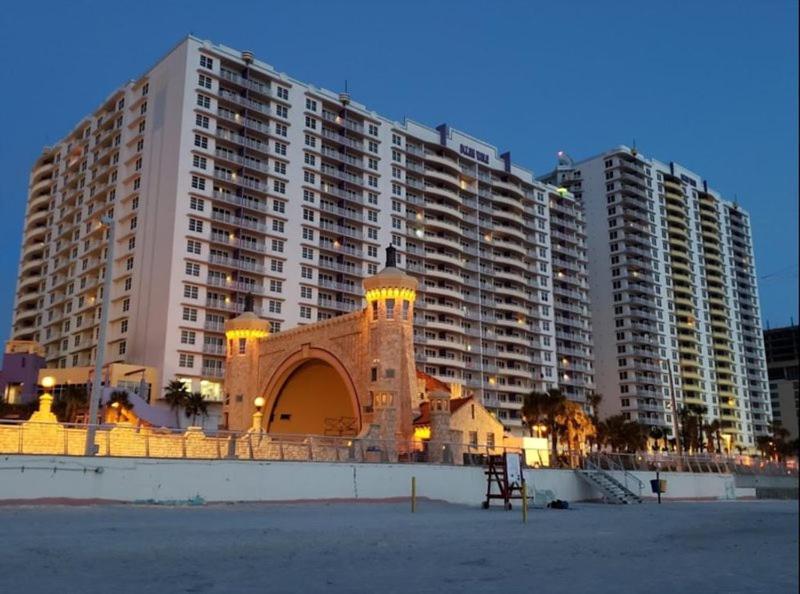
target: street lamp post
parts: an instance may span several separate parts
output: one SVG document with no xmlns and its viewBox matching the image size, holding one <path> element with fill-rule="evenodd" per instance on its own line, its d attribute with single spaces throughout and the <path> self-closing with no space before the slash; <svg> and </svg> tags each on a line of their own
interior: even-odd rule
<svg viewBox="0 0 800 594">
<path fill-rule="evenodd" d="M 95 437 L 97 416 L 102 390 L 102 375 L 105 362 L 106 331 L 110 306 L 110 298 L 113 275 L 113 258 L 115 235 L 115 225 L 112 217 L 106 215 L 101 220 L 101 224 L 108 227 L 109 233 L 105 267 L 105 277 L 103 285 L 103 294 L 97 344 L 94 377 L 90 399 L 89 413 L 86 437 L 85 456 L 94 456 L 96 452 Z"/>
</svg>

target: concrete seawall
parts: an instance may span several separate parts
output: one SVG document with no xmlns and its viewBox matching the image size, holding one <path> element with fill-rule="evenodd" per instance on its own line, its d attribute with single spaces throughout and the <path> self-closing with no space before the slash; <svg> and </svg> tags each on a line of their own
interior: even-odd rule
<svg viewBox="0 0 800 594">
<path fill-rule="evenodd" d="M 0 503 L 33 502 L 37 500 L 131 502 L 209 502 L 388 499 L 409 497 L 412 476 L 416 477 L 418 496 L 460 504 L 479 504 L 485 496 L 486 480 L 482 468 L 428 465 L 308 462 L 270 462 L 223 460 L 159 460 L 139 458 L 94 458 L 51 456 L 8 455 L 0 458 Z M 668 481 L 666 499 L 731 499 L 755 496 L 755 489 L 735 487 L 733 475 L 718 474 L 662 473 L 661 477 Z M 602 494 L 588 485 L 572 470 L 538 469 L 525 471 L 526 479 L 539 504 L 554 498 L 572 501 L 600 500 Z M 634 473 L 644 484 L 643 496 L 651 498 L 649 480 L 655 477 L 654 473 Z M 628 476 L 629 486 L 637 493 L 638 487 Z M 626 479 L 621 473 L 612 473 L 622 482 Z"/>
</svg>

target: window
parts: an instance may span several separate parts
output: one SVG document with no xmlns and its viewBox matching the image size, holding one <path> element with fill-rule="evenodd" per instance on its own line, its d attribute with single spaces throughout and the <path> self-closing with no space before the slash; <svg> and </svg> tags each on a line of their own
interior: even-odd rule
<svg viewBox="0 0 800 594">
<path fill-rule="evenodd" d="M 314 250 L 310 248 L 306 247 L 302 247 L 302 251 L 301 255 L 302 259 L 314 260 Z"/>
<path fill-rule="evenodd" d="M 284 175 L 286 174 L 286 164 L 282 162 L 279 161 L 275 161 L 273 167 L 275 172 Z"/>
<path fill-rule="evenodd" d="M 303 197 L 304 201 L 312 203 L 316 202 L 315 201 L 315 195 L 313 191 L 306 189 L 304 189 L 303 193 Z"/>
<path fill-rule="evenodd" d="M 280 293 L 282 292 L 282 281 L 271 279 L 270 282 L 270 290 L 271 292 Z"/>
<path fill-rule="evenodd" d="M 283 273 L 284 261 L 276 259 L 270 259 L 270 268 L 272 272 Z"/>
<path fill-rule="evenodd" d="M 122 312 L 128 312 L 130 308 L 130 300 L 131 299 L 127 298 L 123 300 L 122 305 Z"/>
<path fill-rule="evenodd" d="M 394 315 L 395 299 L 390 298 L 385 300 L 386 306 L 386 317 L 390 320 L 394 319 Z"/>
<path fill-rule="evenodd" d="M 188 285 L 184 285 L 184 298 L 191 299 L 198 299 L 199 291 L 198 287 L 193 285 Z M 127 310 L 122 310 L 125 311 Z"/>
<path fill-rule="evenodd" d="M 213 59 L 208 57 L 204 55 L 200 55 L 200 66 L 204 68 L 211 69 L 213 69 Z"/>
<path fill-rule="evenodd" d="M 204 135 L 195 134 L 194 141 L 194 146 L 205 149 L 209 148 L 208 147 L 208 137 L 202 136 Z"/>
<path fill-rule="evenodd" d="M 274 149 L 275 153 L 281 155 L 285 156 L 287 152 L 287 145 L 279 142 L 275 142 Z"/>
<path fill-rule="evenodd" d="M 132 279 L 133 278 L 129 277 L 125 279 L 124 284 L 123 286 L 125 291 L 130 291 L 132 287 Z"/>
<path fill-rule="evenodd" d="M 303 240 L 310 241 L 314 241 L 314 230 L 306 227 L 303 227 L 302 236 Z"/>
<path fill-rule="evenodd" d="M 306 109 L 310 110 L 311 111 L 317 111 L 317 102 L 311 99 L 307 98 L 306 99 Z"/>
<path fill-rule="evenodd" d="M 301 286 L 300 293 L 301 298 L 304 299 L 312 299 L 313 297 L 313 291 L 311 287 Z"/>
<path fill-rule="evenodd" d="M 183 353 L 179 353 L 179 367 L 186 368 L 194 368 L 194 355 Z"/>
<path fill-rule="evenodd" d="M 201 212 L 204 211 L 204 200 L 194 197 L 190 197 L 190 209 Z"/>
<path fill-rule="evenodd" d="M 203 233 L 203 221 L 193 218 L 189 218 L 189 230 L 194 232 Z"/>
<path fill-rule="evenodd" d="M 130 230 L 132 230 L 136 229 L 138 222 L 138 218 L 135 216 L 131 218 L 130 223 Z"/>
<path fill-rule="evenodd" d="M 201 190 L 205 190 L 206 186 L 206 179 L 196 176 L 192 176 L 191 183 L 191 187 L 195 189 Z"/>
<path fill-rule="evenodd" d="M 201 242 L 189 239 L 191 240 L 187 240 L 187 252 L 191 254 L 200 255 L 201 253 Z"/>
<path fill-rule="evenodd" d="M 284 233 L 285 226 L 284 222 L 276 219 L 273 219 L 272 224 L 272 230 L 275 232 L 280 233 Z"/>
<path fill-rule="evenodd" d="M 188 330 L 181 330 L 181 344 L 185 344 L 192 345 L 196 344 L 196 332 Z"/>
<path fill-rule="evenodd" d="M 315 221 L 314 220 L 314 215 L 315 215 L 314 211 L 306 208 L 303 208 L 303 220 L 311 222 Z"/>
<path fill-rule="evenodd" d="M 300 318 L 305 319 L 311 319 L 312 313 L 312 311 L 310 307 L 306 306 L 301 306 L 300 309 Z"/>
<path fill-rule="evenodd" d="M 269 303 L 268 308 L 270 313 L 277 313 L 277 314 L 281 313 L 281 303 L 280 301 L 270 300 Z"/>
<path fill-rule="evenodd" d="M 185 271 L 187 275 L 191 276 L 200 277 L 200 264 L 190 262 L 185 264 Z"/>
<path fill-rule="evenodd" d="M 311 129 L 316 129 L 317 125 L 317 120 L 309 116 L 305 116 L 305 126 Z"/>
<path fill-rule="evenodd" d="M 127 319 L 120 321 L 120 333 L 127 333 L 128 327 L 128 321 Z"/>
<path fill-rule="evenodd" d="M 378 126 L 373 124 L 369 124 L 368 127 L 368 133 L 373 136 L 378 136 Z"/>
<path fill-rule="evenodd" d="M 196 114 L 196 126 L 207 129 L 210 127 L 210 121 L 208 116 L 200 115 L 202 114 Z"/>
<path fill-rule="evenodd" d="M 301 278 L 313 280 L 313 269 L 310 267 L 305 266 L 301 266 Z M 313 257 L 313 252 L 312 254 L 312 259 Z"/>
<path fill-rule="evenodd" d="M 273 180 L 273 188 L 274 192 L 282 194 L 286 194 L 286 183 L 282 181 L 277 180 Z"/>
<path fill-rule="evenodd" d="M 275 134 L 280 136 L 284 136 L 284 137 L 288 136 L 288 129 L 286 125 L 276 123 L 275 126 Z"/>
<path fill-rule="evenodd" d="M 316 147 L 316 139 L 313 135 L 306 134 L 305 137 L 305 145 L 312 148 Z"/>
<path fill-rule="evenodd" d="M 197 104 L 198 106 L 206 109 L 210 109 L 210 97 L 207 96 L 202 94 L 198 94 L 197 97 Z"/>
<path fill-rule="evenodd" d="M 368 148 L 369 152 L 377 153 L 378 151 L 378 143 L 373 141 L 369 141 L 368 144 Z"/>
<path fill-rule="evenodd" d="M 185 321 L 190 321 L 194 322 L 197 321 L 198 309 L 192 308 L 184 307 L 182 313 L 182 319 Z"/>
<path fill-rule="evenodd" d="M 126 341 L 122 341 L 119 343 L 118 350 L 118 354 L 120 355 L 124 355 L 126 354 L 127 346 Z"/>
<path fill-rule="evenodd" d="M 200 74 L 198 80 L 198 86 L 208 89 L 212 89 L 212 79 L 204 74 Z"/>
<path fill-rule="evenodd" d="M 282 87 L 278 86 L 276 89 L 276 93 L 278 97 L 278 98 L 286 100 L 288 100 L 289 96 L 289 92 L 287 88 Z"/>
<path fill-rule="evenodd" d="M 316 182 L 316 178 L 314 173 L 308 171 L 304 171 L 304 182 L 307 183 L 314 185 Z"/>
<path fill-rule="evenodd" d="M 200 169 L 207 170 L 207 161 L 206 157 L 204 157 L 197 155 L 193 155 L 193 166 Z"/>
</svg>

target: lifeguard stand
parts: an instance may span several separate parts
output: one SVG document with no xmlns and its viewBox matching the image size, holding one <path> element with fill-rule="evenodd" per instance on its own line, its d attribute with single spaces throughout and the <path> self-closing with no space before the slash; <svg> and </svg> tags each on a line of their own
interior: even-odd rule
<svg viewBox="0 0 800 594">
<path fill-rule="evenodd" d="M 483 509 L 489 509 L 491 500 L 496 499 L 501 499 L 506 510 L 512 509 L 511 499 L 521 500 L 523 496 L 524 477 L 521 467 L 521 454 L 505 452 L 501 455 L 489 455 L 485 472 L 487 479 L 486 499 L 482 504 Z M 496 487 L 496 492 L 493 492 L 493 487 Z"/>
</svg>

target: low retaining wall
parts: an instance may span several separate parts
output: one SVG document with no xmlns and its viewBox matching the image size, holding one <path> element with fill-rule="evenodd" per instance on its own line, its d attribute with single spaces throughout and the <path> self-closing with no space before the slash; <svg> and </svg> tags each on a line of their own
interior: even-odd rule
<svg viewBox="0 0 800 594">
<path fill-rule="evenodd" d="M 460 504 L 476 505 L 483 500 L 487 488 L 483 468 L 428 465 L 307 462 L 274 462 L 219 460 L 160 460 L 137 458 L 99 458 L 11 455 L 0 457 L 0 502 L 31 502 L 35 500 L 58 500 L 136 502 L 213 502 L 386 499 L 410 496 L 411 476 L 416 477 L 418 496 Z M 571 501 L 599 500 L 601 495 L 572 470 L 538 469 L 525 471 L 526 480 L 537 504 L 556 498 Z M 753 489 L 734 489 L 732 475 L 660 473 L 668 482 L 666 499 L 732 499 L 738 496 L 754 496 Z M 636 473 L 646 486 L 649 496 L 649 481 L 655 473 Z"/>
</svg>

